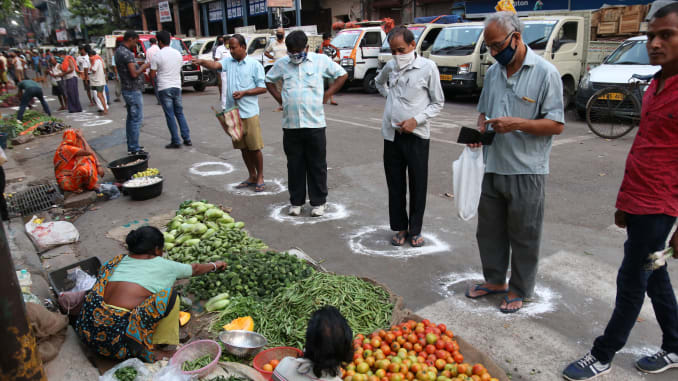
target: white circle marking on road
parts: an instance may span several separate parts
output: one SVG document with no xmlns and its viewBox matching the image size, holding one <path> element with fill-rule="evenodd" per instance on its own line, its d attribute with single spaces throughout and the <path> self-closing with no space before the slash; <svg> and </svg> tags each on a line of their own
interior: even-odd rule
<svg viewBox="0 0 678 381">
<path fill-rule="evenodd" d="M 270 216 L 273 219 L 279 222 L 290 223 L 295 225 L 308 224 L 314 224 L 327 221 L 343 219 L 350 215 L 350 214 L 345 206 L 341 204 L 331 202 L 327 202 L 324 215 L 320 217 L 310 217 L 310 207 L 308 206 L 302 207 L 302 216 L 289 216 L 286 211 L 289 207 L 288 203 L 277 204 L 272 206 Z"/>
<path fill-rule="evenodd" d="M 284 192 L 288 189 L 283 183 L 283 179 L 274 179 L 266 181 L 265 180 L 266 190 L 261 192 L 255 192 L 253 187 L 243 188 L 236 188 L 236 186 L 240 184 L 240 182 L 232 183 L 225 186 L 228 191 L 237 195 L 246 196 L 263 196 L 279 194 Z"/>
<path fill-rule="evenodd" d="M 107 124 L 112 123 L 112 120 L 106 119 L 101 119 L 97 120 L 90 121 L 83 123 L 83 126 L 90 127 L 94 126 L 103 125 Z"/>
<path fill-rule="evenodd" d="M 382 226 L 370 226 L 364 227 L 351 234 L 349 238 L 349 246 L 352 251 L 359 254 L 379 256 L 387 256 L 393 258 L 407 258 L 447 251 L 451 248 L 447 243 L 439 239 L 435 234 L 429 233 L 421 233 L 425 240 L 425 245 L 421 247 L 411 247 L 408 242 L 402 246 L 391 246 L 390 239 L 396 233 L 391 231 L 389 226 L 384 225 Z M 370 234 L 380 231 L 384 231 L 384 237 L 388 237 L 388 239 L 376 240 L 370 238 L 371 247 L 375 244 L 382 246 L 376 249 L 368 247 L 364 242 Z"/>
<path fill-rule="evenodd" d="M 501 312 L 496 304 L 482 301 L 482 299 L 472 299 L 468 298 L 464 295 L 465 289 L 459 293 L 449 289 L 453 286 L 462 283 L 481 283 L 483 280 L 483 274 L 474 272 L 469 272 L 465 273 L 450 273 L 440 278 L 438 282 L 440 287 L 439 292 L 442 296 L 446 297 L 461 309 L 480 315 L 484 316 L 488 314 L 492 314 L 496 317 L 510 318 L 512 316 L 536 316 L 545 314 L 556 310 L 555 300 L 561 296 L 548 287 L 537 284 L 534 293 L 533 301 L 525 302 L 523 306 L 517 313 L 511 314 L 506 314 Z"/>
<path fill-rule="evenodd" d="M 228 174 L 234 171 L 233 165 L 223 162 L 202 162 L 200 163 L 195 163 L 189 170 L 190 173 L 196 175 L 205 177 L 208 176 L 216 176 L 221 175 Z M 223 168 L 218 170 L 203 171 L 199 169 L 206 166 L 219 166 Z"/>
</svg>

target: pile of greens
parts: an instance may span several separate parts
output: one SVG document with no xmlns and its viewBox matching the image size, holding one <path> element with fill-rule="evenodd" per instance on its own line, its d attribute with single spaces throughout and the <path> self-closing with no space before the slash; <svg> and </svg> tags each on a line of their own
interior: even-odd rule
<svg viewBox="0 0 678 381">
<path fill-rule="evenodd" d="M 124 367 L 116 370 L 114 374 L 114 376 L 117 380 L 122 381 L 133 381 L 135 380 L 137 375 L 137 371 L 134 367 L 128 366 L 129 367 Z"/>
</svg>

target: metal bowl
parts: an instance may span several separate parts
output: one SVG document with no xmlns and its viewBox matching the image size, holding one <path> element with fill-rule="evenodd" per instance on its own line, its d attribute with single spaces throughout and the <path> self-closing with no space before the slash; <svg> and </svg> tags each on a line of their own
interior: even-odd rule
<svg viewBox="0 0 678 381">
<path fill-rule="evenodd" d="M 262 348 L 267 345 L 267 341 L 265 337 L 255 332 L 242 330 L 223 331 L 219 335 L 219 339 L 224 343 L 226 351 L 238 357 L 247 357 L 255 354 Z"/>
</svg>

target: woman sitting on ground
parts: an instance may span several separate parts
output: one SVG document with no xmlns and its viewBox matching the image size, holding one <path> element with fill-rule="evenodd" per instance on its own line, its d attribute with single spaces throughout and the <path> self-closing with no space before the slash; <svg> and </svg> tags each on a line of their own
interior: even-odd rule
<svg viewBox="0 0 678 381">
<path fill-rule="evenodd" d="M 103 265 L 93 288 L 86 294 L 83 306 L 75 325 L 79 337 L 91 348 L 103 356 L 122 360 L 131 357 L 137 357 L 149 362 L 167 353 L 154 347 L 158 345 L 179 345 L 179 298 L 173 286 L 176 279 L 187 278 L 226 268 L 226 264 L 220 261 L 203 264 L 183 264 L 162 258 L 164 242 L 163 234 L 155 227 L 145 226 L 128 233 L 126 241 L 130 254 L 117 256 Z"/>
<path fill-rule="evenodd" d="M 341 381 L 341 372 L 340 367 L 342 362 L 352 362 L 353 351 L 352 344 L 353 333 L 346 320 L 336 308 L 331 306 L 326 306 L 314 312 L 308 323 L 304 355 L 300 358 L 287 357 L 282 360 L 275 369 L 272 377 L 272 381 L 318 381 L 322 380 Z"/>
</svg>

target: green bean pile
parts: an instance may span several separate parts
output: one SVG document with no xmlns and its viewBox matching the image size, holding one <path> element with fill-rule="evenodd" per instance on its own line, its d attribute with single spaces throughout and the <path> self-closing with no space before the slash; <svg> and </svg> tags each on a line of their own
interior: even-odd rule
<svg viewBox="0 0 678 381">
<path fill-rule="evenodd" d="M 209 365 L 213 360 L 212 355 L 208 354 L 200 357 L 192 361 L 187 361 L 183 362 L 182 367 L 182 371 L 194 371 L 205 367 Z"/>
<path fill-rule="evenodd" d="M 114 376 L 117 380 L 122 381 L 133 381 L 135 380 L 137 375 L 137 371 L 134 367 L 128 366 L 116 370 L 114 373 Z"/>
</svg>

